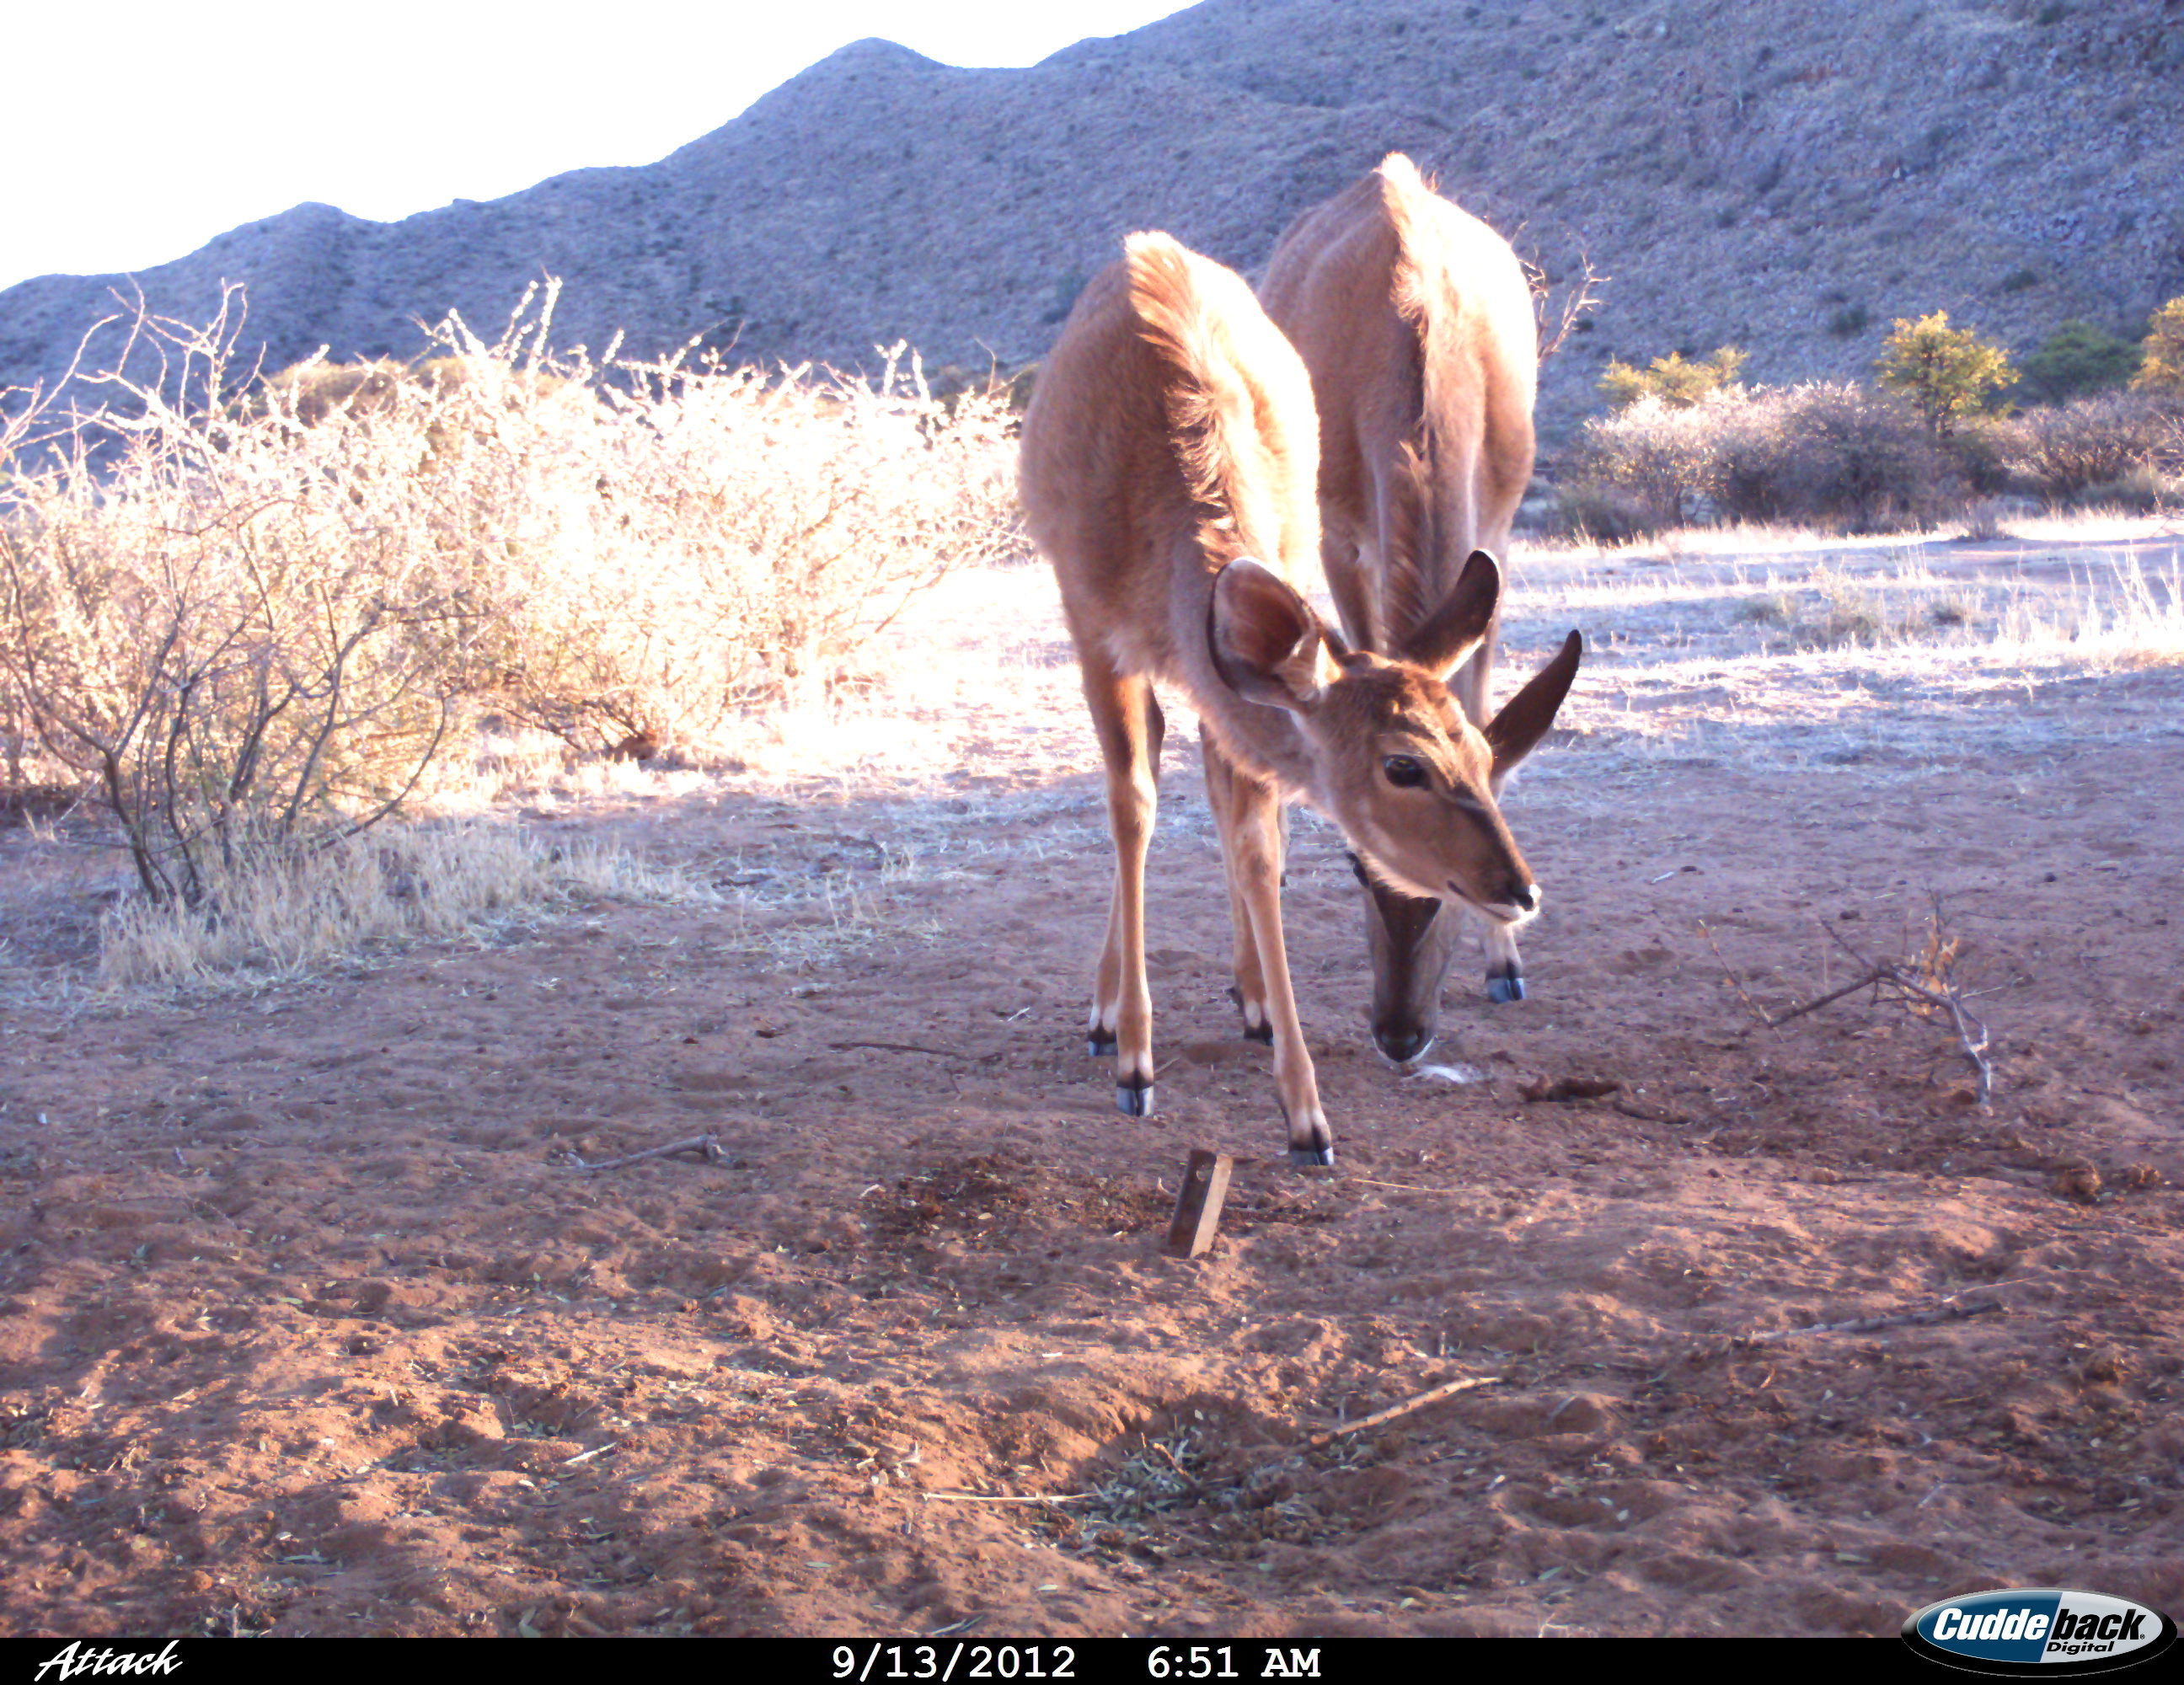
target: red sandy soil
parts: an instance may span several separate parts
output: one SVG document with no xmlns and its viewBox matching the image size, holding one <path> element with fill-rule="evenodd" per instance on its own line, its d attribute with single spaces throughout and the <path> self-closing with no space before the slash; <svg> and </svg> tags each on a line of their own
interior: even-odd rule
<svg viewBox="0 0 2184 1685">
<path fill-rule="evenodd" d="M 1286 902 L 1300 997 L 1341 1163 L 1331 1175 L 1289 1169 L 1268 1063 L 1227 1001 L 1227 909 L 1186 726 L 1173 733 L 1150 899 L 1161 1115 L 1123 1120 L 1081 1033 L 1107 870 L 1097 778 L 1033 755 L 937 795 L 771 794 L 729 781 L 683 798 L 601 803 L 543 826 L 613 835 L 730 888 L 797 887 L 761 907 L 599 905 L 473 944 L 420 948 L 332 978 L 179 1005 L 0 1009 L 0 1621 L 10 1633 L 918 1633 L 979 1616 L 976 1634 L 1890 1633 L 1918 1605 L 1981 1587 L 2080 1585 L 2184 1612 L 2184 977 L 2183 668 L 2060 674 L 1960 709 L 1944 753 L 1926 703 L 1874 687 L 1858 744 L 1794 773 L 1740 749 L 1737 698 L 1679 753 L 1619 754 L 1612 658 L 1509 811 L 1552 899 L 1524 943 L 1533 999 L 1489 1006 L 1474 951 L 1452 973 L 1438 1060 L 1486 1079 L 1404 1078 L 1368 1048 L 1357 894 L 1329 831 L 1300 824 Z M 1872 954 L 1915 948 L 1936 891 L 1995 1035 L 1997 1094 L 1984 1113 L 1944 1029 L 1854 997 L 1769 1031 L 1752 1020 L 1847 980 L 1825 924 Z M 1194 1146 L 1240 1155 L 1217 1243 L 1195 1262 L 1162 1251 L 1178 1171 Z M 1309 1438 L 1464 1376 L 1495 1382 L 1313 1450 Z M 722 1154 L 575 1167 L 711 1131 Z M 926 871 L 889 876 L 888 840 L 920 826 Z M 1557 1102 L 1524 1093 L 1562 1077 L 1613 1092 Z"/>
</svg>

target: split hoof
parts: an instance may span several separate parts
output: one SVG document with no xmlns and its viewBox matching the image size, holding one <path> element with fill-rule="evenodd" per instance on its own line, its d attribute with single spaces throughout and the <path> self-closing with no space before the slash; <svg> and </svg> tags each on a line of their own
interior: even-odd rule
<svg viewBox="0 0 2184 1685">
<path fill-rule="evenodd" d="M 1242 1032 L 1244 1039 L 1272 1047 L 1274 1041 L 1273 1026 L 1270 1020 L 1254 1026 L 1246 1022 Z"/>
<path fill-rule="evenodd" d="M 1086 1045 L 1088 1057 L 1113 1056 L 1117 1052 L 1118 1045 L 1117 1038 L 1114 1034 L 1102 1032 L 1095 1032 L 1089 1034 Z"/>
<path fill-rule="evenodd" d="M 1332 1167 L 1334 1162 L 1334 1154 L 1332 1144 L 1309 1148 L 1292 1146 L 1288 1152 L 1289 1161 L 1292 1165 L 1314 1167 Z"/>
<path fill-rule="evenodd" d="M 1524 982 L 1521 975 L 1489 976 L 1487 982 L 1487 994 L 1490 1001 L 1497 1004 L 1506 1004 L 1524 1000 L 1528 997 Z"/>
<path fill-rule="evenodd" d="M 1117 1110 L 1126 1117 L 1148 1117 L 1153 1115 L 1155 1105 L 1155 1086 L 1147 1082 L 1142 1086 L 1117 1085 L 1116 1098 Z"/>
</svg>

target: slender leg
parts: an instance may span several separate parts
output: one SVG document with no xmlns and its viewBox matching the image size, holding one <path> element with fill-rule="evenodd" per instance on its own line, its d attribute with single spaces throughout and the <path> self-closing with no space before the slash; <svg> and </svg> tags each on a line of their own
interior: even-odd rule
<svg viewBox="0 0 2184 1685">
<path fill-rule="evenodd" d="M 1154 1109 L 1154 1065 L 1151 1044 L 1151 1004 L 1145 958 L 1144 872 L 1157 807 L 1157 771 L 1165 724 L 1147 680 L 1143 675 L 1123 676 L 1089 652 L 1080 651 L 1085 693 L 1106 761 L 1110 824 L 1116 854 L 1116 873 L 1106 937 L 1099 967 L 1087 1040 L 1093 1052 L 1115 1054 L 1117 1107 L 1126 1115 L 1149 1116 Z"/>
<path fill-rule="evenodd" d="M 1243 1015 L 1245 1037 L 1272 1045 L 1273 1035 L 1256 943 L 1253 937 L 1251 915 L 1234 868 L 1233 828 L 1234 786 L 1237 775 L 1230 763 L 1217 750 L 1201 726 L 1201 742 L 1208 798 L 1222 844 L 1224 876 L 1231 907 L 1235 984 L 1231 993 Z"/>
<path fill-rule="evenodd" d="M 1487 959 L 1486 986 L 1489 1000 L 1497 1004 L 1524 1000 L 1527 994 L 1516 934 L 1511 927 L 1491 920 L 1486 920 L 1484 941 Z"/>
<path fill-rule="evenodd" d="M 1227 783 L 1228 821 L 1223 841 L 1230 877 L 1249 918 L 1274 1046 L 1277 1092 L 1288 1123 L 1290 1159 L 1301 1165 L 1331 1165 L 1334 1161 L 1331 1134 L 1318 1098 L 1313 1066 L 1304 1041 L 1290 979 L 1281 918 L 1279 883 L 1283 849 L 1279 796 L 1273 787 L 1240 772 L 1209 743 L 1206 750 L 1209 761 L 1220 761 Z"/>
</svg>

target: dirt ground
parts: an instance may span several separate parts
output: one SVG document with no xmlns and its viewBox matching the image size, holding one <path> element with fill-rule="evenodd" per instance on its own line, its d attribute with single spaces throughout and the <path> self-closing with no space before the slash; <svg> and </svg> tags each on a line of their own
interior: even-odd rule
<svg viewBox="0 0 2184 1685">
<path fill-rule="evenodd" d="M 595 906 L 309 980 L 164 1003 L 58 996 L 102 895 L 52 831 L 0 833 L 0 870 L 60 887 L 6 904 L 9 990 L 0 1018 L 0 1627 L 18 1633 L 912 1633 L 1167 1635 L 1891 1633 L 1914 1607 L 1974 1588 L 2080 1586 L 2184 1612 L 2184 664 L 1994 644 L 2009 615 L 2115 564 L 2121 539 L 1845 552 L 1834 612 L 1903 603 L 1933 634 L 1792 648 L 1823 609 L 1807 553 L 1546 558 L 1520 565 L 1513 674 L 1576 624 L 1593 645 L 1565 722 L 1507 803 L 1548 900 L 1524 940 L 1532 1000 L 1488 1005 L 1474 947 L 1452 972 L 1435 1069 L 1399 1073 L 1369 1048 L 1358 894 L 1329 829 L 1300 818 L 1285 904 L 1300 999 L 1340 1160 L 1331 1174 L 1290 1169 L 1265 1048 L 1243 1039 L 1227 994 L 1228 916 L 1188 719 L 1174 710 L 1150 906 L 1161 1114 L 1124 1120 L 1081 1033 L 1108 869 L 1100 781 L 1047 581 L 1030 569 L 958 582 L 931 605 L 920 688 L 734 776 L 664 778 L 528 810 L 546 832 L 607 836 L 687 871 L 709 899 Z M 1769 1031 L 1753 1020 L 1846 982 L 1852 958 L 1916 948 L 1937 894 L 1994 1037 L 1992 1111 L 1942 1028 L 1855 996 Z M 1161 1250 L 1178 1172 L 1195 1146 L 1240 1155 L 1218 1243 L 1196 1262 Z M 1467 1376 L 1493 1382 L 1312 1450 L 1309 1438 Z M 712 1131 L 722 1154 L 577 1167 Z M 2174 566 L 2176 526 L 2127 535 L 2137 560 Z M 1528 1100 L 1558 1078 L 1612 1093 Z"/>
</svg>

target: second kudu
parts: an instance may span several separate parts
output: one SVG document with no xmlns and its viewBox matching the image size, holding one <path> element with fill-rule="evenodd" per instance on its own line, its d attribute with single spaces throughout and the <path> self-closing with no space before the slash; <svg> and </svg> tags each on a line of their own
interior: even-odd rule
<svg viewBox="0 0 2184 1685">
<path fill-rule="evenodd" d="M 1373 174 L 1295 220 L 1278 245 L 1260 292 L 1266 310 L 1295 345 L 1309 372 L 1320 425 L 1318 490 L 1324 571 L 1347 638 L 1358 649 L 1398 653 L 1467 573 L 1506 552 L 1513 518 L 1532 472 L 1538 340 L 1529 286 L 1511 247 L 1485 224 L 1435 194 L 1406 156 L 1392 153 Z M 1383 1054 L 1399 1063 L 1424 1054 L 1437 1032 L 1441 989 L 1462 922 L 1440 904 L 1361 866 L 1374 976 L 1372 1032 Z M 1488 711 L 1499 616 L 1451 687 L 1470 720 L 1496 736 Z M 1526 993 L 1513 924 L 1487 917 L 1488 997 L 1500 1003 Z M 1510 707 L 1551 718 L 1575 675 L 1582 648 L 1576 633 Z M 1490 784 L 1496 797 L 1519 752 L 1496 754 Z"/>
<path fill-rule="evenodd" d="M 1022 429 L 1020 488 L 1030 531 L 1054 565 L 1105 765 L 1117 872 L 1090 1016 L 1091 1050 L 1114 1056 L 1119 1109 L 1133 1116 L 1152 1111 L 1154 1073 L 1144 920 L 1144 882 L 1164 726 L 1152 681 L 1178 685 L 1200 715 L 1208 795 L 1220 835 L 1235 928 L 1236 977 L 1247 1031 L 1270 1038 L 1292 1160 L 1331 1165 L 1334 1148 L 1291 991 L 1280 916 L 1281 803 L 1300 796 L 1335 821 L 1375 880 L 1417 898 L 1454 897 L 1513 926 L 1531 916 L 1540 893 L 1494 803 L 1494 775 L 1545 733 L 1559 697 L 1530 686 L 1483 732 L 1455 704 L 1446 681 L 1485 638 L 1498 603 L 1500 577 L 1490 560 L 1468 569 L 1387 654 L 1357 649 L 1322 622 L 1291 581 L 1306 577 L 1318 546 L 1317 428 L 1306 369 L 1238 276 L 1162 235 L 1141 234 L 1084 291 L 1039 377 Z"/>
</svg>

